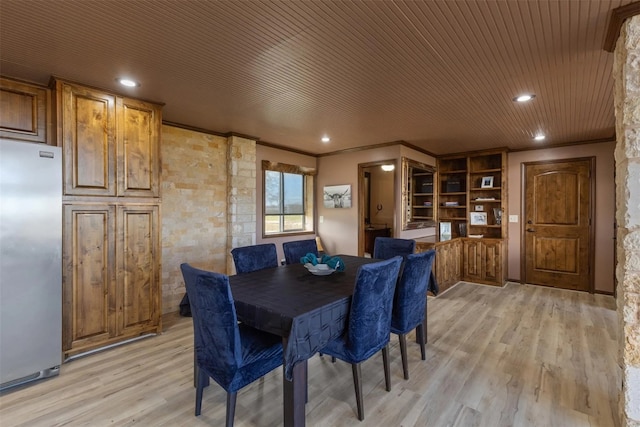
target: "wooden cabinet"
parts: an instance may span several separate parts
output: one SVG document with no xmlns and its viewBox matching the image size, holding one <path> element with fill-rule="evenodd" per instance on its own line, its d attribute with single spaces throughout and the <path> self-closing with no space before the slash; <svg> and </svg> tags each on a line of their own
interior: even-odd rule
<svg viewBox="0 0 640 427">
<path fill-rule="evenodd" d="M 160 159 L 161 105 L 122 97 L 91 88 L 58 80 L 56 84 L 56 92 L 59 127 L 58 139 L 64 150 L 64 195 L 136 197 L 159 197 Z"/>
<path fill-rule="evenodd" d="M 367 228 L 365 231 L 365 245 L 364 252 L 371 254 L 373 254 L 375 242 L 376 237 L 391 237 L 391 228 L 370 228 L 372 229 Z"/>
<path fill-rule="evenodd" d="M 466 281 L 503 286 L 504 282 L 504 263 L 505 259 L 502 255 L 503 241 L 500 239 L 486 239 L 466 238 L 462 239 L 462 258 L 463 272 L 462 279 Z"/>
<path fill-rule="evenodd" d="M 440 242 L 432 242 L 421 239 L 416 239 L 416 253 L 423 252 L 432 249 L 436 249 L 436 256 L 432 267 L 437 281 L 440 294 L 462 280 L 462 249 L 461 239 L 456 239 Z"/>
<path fill-rule="evenodd" d="M 0 78 L 0 137 L 31 142 L 54 144 L 52 128 L 51 99 L 51 91 L 47 88 L 6 78 Z"/>
<path fill-rule="evenodd" d="M 64 228 L 63 253 L 63 350 L 66 358 L 161 330 L 160 235 L 160 144 L 161 106 L 56 79 L 55 84 L 58 125 L 58 141 L 63 149 Z"/>
<path fill-rule="evenodd" d="M 97 203 L 64 204 L 63 284 L 63 347 L 65 358 L 144 334 L 159 332 L 161 328 L 159 249 L 159 209 L 158 205 Z"/>
</svg>

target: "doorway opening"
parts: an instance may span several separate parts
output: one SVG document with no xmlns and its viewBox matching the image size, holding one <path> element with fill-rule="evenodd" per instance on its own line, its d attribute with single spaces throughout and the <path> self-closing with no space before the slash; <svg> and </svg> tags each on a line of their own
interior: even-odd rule
<svg viewBox="0 0 640 427">
<path fill-rule="evenodd" d="M 358 215 L 359 220 L 358 243 L 358 255 L 363 256 L 371 256 L 373 252 L 373 243 L 376 237 L 393 237 L 395 230 L 396 208 L 396 176 L 397 172 L 396 159 L 359 164 L 358 169 L 359 188 L 363 189 L 359 192 Z M 383 166 L 394 165 L 394 170 L 383 170 Z"/>
</svg>

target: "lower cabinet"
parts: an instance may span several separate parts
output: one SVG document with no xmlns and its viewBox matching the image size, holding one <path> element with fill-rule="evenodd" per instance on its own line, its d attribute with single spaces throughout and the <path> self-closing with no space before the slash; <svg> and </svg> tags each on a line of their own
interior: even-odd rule
<svg viewBox="0 0 640 427">
<path fill-rule="evenodd" d="M 457 283 L 462 279 L 462 272 L 461 249 L 462 245 L 460 239 L 453 239 L 453 240 L 431 243 L 416 241 L 416 252 L 423 252 L 435 248 L 436 252 L 436 256 L 432 267 L 441 293 Z"/>
<path fill-rule="evenodd" d="M 462 238 L 463 268 L 462 280 L 479 283 L 489 284 L 502 286 L 504 284 L 503 251 L 503 243 L 502 239 L 486 239 Z"/>
<path fill-rule="evenodd" d="M 66 358 L 139 336 L 161 331 L 160 259 L 159 204 L 111 203 L 73 203 L 64 204 L 63 282 L 63 351 Z"/>
<path fill-rule="evenodd" d="M 502 239 L 455 238 L 451 240 L 438 242 L 416 239 L 416 252 L 422 252 L 435 248 L 436 252 L 433 269 L 441 293 L 462 280 L 471 282 L 502 286 L 505 281 L 505 267 L 506 257 L 504 253 Z"/>
</svg>

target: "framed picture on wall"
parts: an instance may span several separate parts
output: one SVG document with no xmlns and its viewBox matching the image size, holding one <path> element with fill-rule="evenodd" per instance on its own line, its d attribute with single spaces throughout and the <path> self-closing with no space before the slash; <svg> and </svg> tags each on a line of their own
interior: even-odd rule
<svg viewBox="0 0 640 427">
<path fill-rule="evenodd" d="M 351 208 L 351 185 L 335 185 L 333 186 L 325 186 L 323 195 L 324 205 L 325 208 Z"/>
</svg>

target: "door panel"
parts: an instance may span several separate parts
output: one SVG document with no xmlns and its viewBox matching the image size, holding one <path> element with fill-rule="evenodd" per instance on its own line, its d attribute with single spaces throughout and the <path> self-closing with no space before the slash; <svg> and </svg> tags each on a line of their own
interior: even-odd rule
<svg viewBox="0 0 640 427">
<path fill-rule="evenodd" d="M 591 158 L 556 162 L 525 164 L 525 206 L 524 217 L 526 221 L 525 228 L 525 282 L 530 283 L 584 291 L 592 291 L 591 275 L 589 265 L 592 259 L 591 250 L 592 229 L 591 222 L 592 209 Z"/>
</svg>

